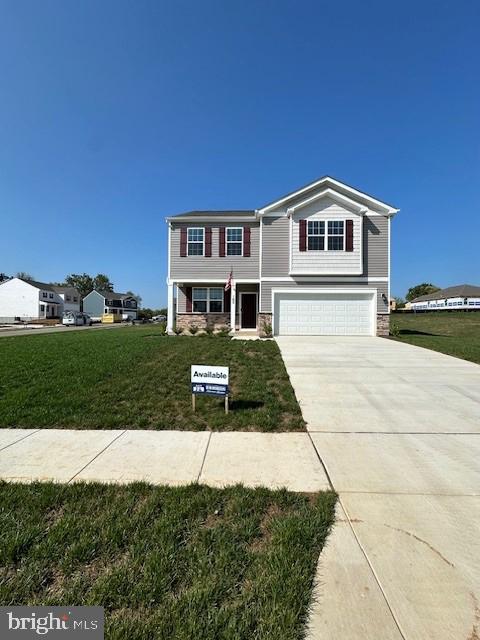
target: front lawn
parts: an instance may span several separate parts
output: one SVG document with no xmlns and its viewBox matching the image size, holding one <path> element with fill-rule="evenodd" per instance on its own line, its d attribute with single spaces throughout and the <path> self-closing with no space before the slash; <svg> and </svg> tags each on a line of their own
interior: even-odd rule
<svg viewBox="0 0 480 640">
<path fill-rule="evenodd" d="M 321 493 L 313 496 L 261 489 L 247 489 L 239 486 L 221 490 L 195 485 L 178 488 L 156 487 L 140 484 L 126 486 L 77 484 L 64 486 L 53 484 L 15 485 L 2 484 L 0 488 L 0 605 L 97 605 L 105 607 L 106 638 L 120 640 L 253 640 L 291 640 L 303 638 L 317 560 L 333 520 L 335 497 L 334 493 Z"/>
<path fill-rule="evenodd" d="M 444 311 L 416 313 L 396 313 L 391 315 L 391 327 L 397 326 L 400 334 L 395 338 L 404 342 L 438 351 L 480 364 L 480 312 Z"/>
<path fill-rule="evenodd" d="M 304 430 L 304 422 L 277 345 L 274 341 L 240 341 L 217 337 L 164 337 L 156 326 L 118 328 L 113 331 L 95 330 L 32 336 L 2 337 L 0 341 L 0 427 L 50 428 L 135 428 L 200 430 L 208 429 L 276 431 Z M 224 415 L 222 399 L 198 397 L 196 414 L 191 409 L 190 368 L 192 364 L 226 365 L 230 367 L 231 410 L 228 416 Z"/>
</svg>

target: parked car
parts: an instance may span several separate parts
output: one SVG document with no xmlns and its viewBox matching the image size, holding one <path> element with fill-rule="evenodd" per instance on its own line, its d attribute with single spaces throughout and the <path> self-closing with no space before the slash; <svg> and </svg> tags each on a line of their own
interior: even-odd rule
<svg viewBox="0 0 480 640">
<path fill-rule="evenodd" d="M 62 324 L 66 326 L 92 326 L 93 322 L 92 318 L 87 314 L 82 312 L 72 311 L 66 311 L 63 315 Z"/>
<path fill-rule="evenodd" d="M 155 322 L 165 322 L 167 318 L 166 315 L 157 315 L 152 317 L 152 321 Z"/>
</svg>

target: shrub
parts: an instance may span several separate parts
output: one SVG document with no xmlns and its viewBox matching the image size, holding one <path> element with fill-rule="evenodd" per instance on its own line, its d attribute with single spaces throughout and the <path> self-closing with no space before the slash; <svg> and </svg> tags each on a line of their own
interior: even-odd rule
<svg viewBox="0 0 480 640">
<path fill-rule="evenodd" d="M 227 326 L 225 325 L 221 327 L 220 328 L 216 335 L 219 337 L 230 337 L 230 328 Z"/>
<path fill-rule="evenodd" d="M 180 327 L 175 326 L 173 330 L 176 335 L 178 336 L 182 334 L 183 333 L 183 329 Z"/>
<path fill-rule="evenodd" d="M 198 332 L 199 328 L 199 327 L 195 325 L 191 325 L 189 328 L 189 331 L 191 335 L 195 335 Z"/>
<path fill-rule="evenodd" d="M 212 336 L 214 332 L 213 326 L 209 325 L 205 328 L 205 335 Z"/>
<path fill-rule="evenodd" d="M 273 333 L 272 331 L 272 327 L 271 323 L 267 322 L 268 321 L 263 321 L 262 328 L 264 336 L 265 337 L 272 337 Z"/>
<path fill-rule="evenodd" d="M 392 321 L 390 325 L 390 327 L 389 334 L 394 337 L 398 337 L 400 334 L 400 330 L 399 325 Z"/>
</svg>

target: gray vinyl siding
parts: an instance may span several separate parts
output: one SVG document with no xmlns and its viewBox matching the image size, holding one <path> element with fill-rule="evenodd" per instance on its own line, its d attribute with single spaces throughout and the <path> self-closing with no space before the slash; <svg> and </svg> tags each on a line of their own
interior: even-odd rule
<svg viewBox="0 0 480 640">
<path fill-rule="evenodd" d="M 260 313 L 272 313 L 272 307 L 271 303 L 272 295 L 272 289 L 291 289 L 299 292 L 302 288 L 307 289 L 323 288 L 342 289 L 350 289 L 358 287 L 360 289 L 377 289 L 377 313 L 389 313 L 388 303 L 383 301 L 382 294 L 386 294 L 388 302 L 388 282 L 337 282 L 301 281 L 285 280 L 287 281 L 261 282 Z"/>
<path fill-rule="evenodd" d="M 280 217 L 264 217 L 262 223 L 263 224 L 262 233 L 263 248 L 262 255 L 262 277 L 276 277 L 287 276 L 289 272 L 289 242 L 290 226 L 289 219 L 285 216 Z"/>
<path fill-rule="evenodd" d="M 268 216 L 263 218 L 262 236 L 263 240 L 262 265 L 261 277 L 280 277 L 289 275 L 290 246 L 290 221 L 286 216 L 272 217 Z M 363 219 L 363 262 L 362 277 L 388 277 L 388 219 L 381 215 L 371 216 L 365 215 Z"/>
<path fill-rule="evenodd" d="M 83 299 L 83 311 L 93 317 L 100 317 L 104 314 L 105 302 L 104 298 L 100 294 L 95 291 L 94 290 Z"/>
<path fill-rule="evenodd" d="M 364 275 L 370 277 L 378 276 L 383 277 L 388 276 L 388 240 L 389 226 L 388 219 L 383 216 L 365 216 L 363 224 L 363 251 Z"/>
<path fill-rule="evenodd" d="M 185 285 L 181 287 L 177 287 L 177 313 L 187 313 L 186 304 L 186 291 L 187 287 L 198 287 L 219 288 L 224 289 L 224 284 L 201 283 L 197 283 L 191 284 L 185 283 Z M 245 285 L 238 285 L 237 291 L 240 286 L 247 286 Z"/>
<path fill-rule="evenodd" d="M 244 223 L 240 222 L 224 223 L 204 223 L 200 221 L 196 223 L 179 223 L 173 222 L 171 228 L 170 279 L 174 281 L 181 281 L 193 278 L 197 279 L 202 278 L 226 279 L 232 268 L 235 279 L 249 278 L 254 279 L 259 279 L 259 263 L 260 231 L 259 223 Z M 236 256 L 219 257 L 219 226 L 243 227 L 249 226 L 251 230 L 251 246 L 250 257 Z M 212 257 L 196 256 L 180 257 L 180 245 L 181 229 L 190 227 L 210 227 L 212 231 Z"/>
</svg>

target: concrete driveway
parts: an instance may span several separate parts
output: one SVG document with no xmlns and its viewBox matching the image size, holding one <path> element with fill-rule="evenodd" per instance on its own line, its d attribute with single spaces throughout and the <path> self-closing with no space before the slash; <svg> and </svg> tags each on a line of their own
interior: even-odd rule
<svg viewBox="0 0 480 640">
<path fill-rule="evenodd" d="M 335 527 L 319 563 L 319 584 L 310 627 L 310 639 L 346 639 L 473 640 L 480 639 L 480 366 L 428 350 L 379 338 L 327 337 L 279 337 L 278 342 L 315 447 L 340 498 Z"/>
</svg>

